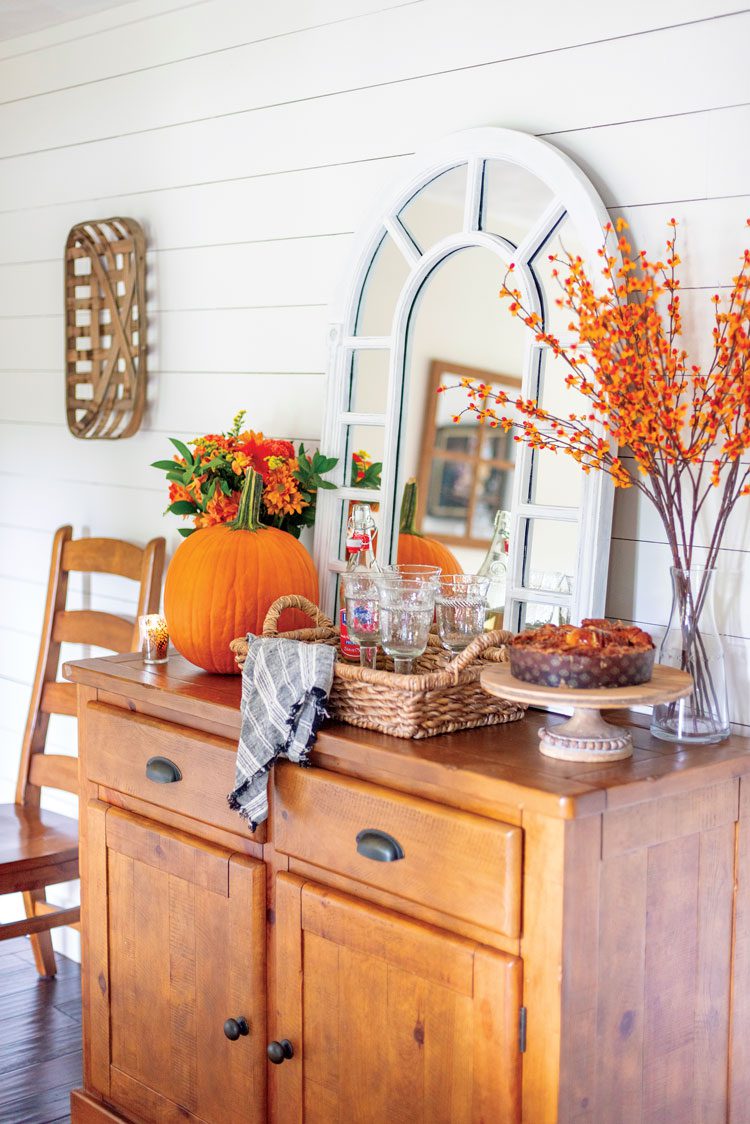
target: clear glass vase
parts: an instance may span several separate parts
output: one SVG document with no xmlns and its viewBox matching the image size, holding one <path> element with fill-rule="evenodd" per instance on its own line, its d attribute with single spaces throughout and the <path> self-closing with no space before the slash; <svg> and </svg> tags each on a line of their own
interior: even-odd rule
<svg viewBox="0 0 750 1124">
<path fill-rule="evenodd" d="M 715 622 L 713 601 L 716 570 L 700 567 L 686 569 L 672 567 L 673 597 L 669 625 L 658 654 L 658 662 L 687 671 L 693 677 L 693 692 L 686 698 L 654 706 L 651 727 L 652 734 L 664 740 L 703 744 L 719 742 L 730 734 L 729 712 L 723 647 Z"/>
</svg>

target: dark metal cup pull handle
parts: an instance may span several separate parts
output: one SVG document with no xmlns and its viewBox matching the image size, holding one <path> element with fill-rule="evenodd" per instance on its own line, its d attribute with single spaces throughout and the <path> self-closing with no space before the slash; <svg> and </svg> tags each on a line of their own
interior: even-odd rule
<svg viewBox="0 0 750 1124">
<path fill-rule="evenodd" d="M 149 759 L 146 765 L 146 775 L 148 779 L 161 784 L 179 782 L 182 778 L 182 774 L 178 766 L 170 760 L 164 757 L 155 756 Z"/>
<path fill-rule="evenodd" d="M 379 862 L 393 862 L 404 858 L 404 851 L 400 844 L 393 836 L 379 829 L 364 829 L 356 835 L 357 852 L 364 857 Z"/>
</svg>

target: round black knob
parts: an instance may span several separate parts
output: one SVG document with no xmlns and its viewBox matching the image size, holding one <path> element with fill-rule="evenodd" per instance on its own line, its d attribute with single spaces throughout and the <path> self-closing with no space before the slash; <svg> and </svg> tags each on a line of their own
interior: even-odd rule
<svg viewBox="0 0 750 1124">
<path fill-rule="evenodd" d="M 294 1053 L 293 1046 L 289 1040 L 285 1039 L 279 1041 L 271 1041 L 267 1047 L 267 1055 L 269 1060 L 274 1064 L 281 1064 L 284 1060 L 293 1058 Z"/>
<path fill-rule="evenodd" d="M 249 1034 L 249 1025 L 245 1017 L 241 1016 L 237 1019 L 229 1018 L 225 1021 L 223 1028 L 225 1036 L 231 1041 L 235 1041 L 241 1036 Z"/>
</svg>

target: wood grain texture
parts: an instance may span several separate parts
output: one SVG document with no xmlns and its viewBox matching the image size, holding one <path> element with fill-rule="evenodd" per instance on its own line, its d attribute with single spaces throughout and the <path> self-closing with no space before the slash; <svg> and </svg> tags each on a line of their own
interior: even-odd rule
<svg viewBox="0 0 750 1124">
<path fill-rule="evenodd" d="M 77 828 L 74 821 L 39 810 L 42 786 L 78 794 L 77 764 L 73 758 L 46 753 L 50 714 L 76 714 L 76 690 L 71 684 L 56 682 L 62 642 L 72 640 L 123 650 L 131 647 L 133 625 L 111 614 L 67 611 L 68 575 L 73 565 L 85 563 L 86 570 L 101 567 L 118 574 L 134 564 L 139 585 L 139 604 L 158 602 L 164 555 L 164 539 L 154 540 L 144 549 L 116 540 L 72 540 L 72 527 L 65 525 L 54 536 L 39 650 L 21 751 L 14 805 L 0 805 L 0 893 L 21 890 L 27 922 L 25 931 L 30 935 L 39 973 L 47 978 L 55 975 L 55 960 L 49 929 L 69 923 L 78 923 L 77 909 L 59 912 L 45 910 L 44 886 L 77 878 Z M 0 940 L 24 930 L 17 922 L 9 929 L 0 927 Z"/>
<path fill-rule="evenodd" d="M 538 731 L 547 716 L 530 710 L 523 721 L 503 727 L 453 734 L 416 742 L 332 723 L 320 730 L 313 754 L 314 763 L 340 773 L 351 770 L 364 780 L 388 780 L 388 785 L 499 820 L 510 804 L 561 818 L 592 814 L 611 804 L 629 805 L 650 799 L 655 791 L 696 788 L 750 771 L 750 742 L 734 735 L 720 745 L 690 748 L 690 769 L 685 771 L 682 747 L 655 740 L 645 728 L 632 729 L 629 716 L 623 713 L 617 720 L 628 723 L 635 742 L 634 756 L 630 760 L 604 766 L 554 761 L 538 754 Z M 99 689 L 122 694 L 146 708 L 151 704 L 172 711 L 178 724 L 185 725 L 194 717 L 239 732 L 239 681 L 232 677 L 208 675 L 174 655 L 163 668 L 146 670 L 138 657 L 125 655 L 67 665 L 69 677 Z"/>
<path fill-rule="evenodd" d="M 294 946 L 279 946 L 292 958 L 294 991 L 284 996 L 291 1004 L 289 1025 L 305 1027 L 297 1074 L 288 1078 L 298 1100 L 289 1100 L 285 1122 L 316 1120 L 316 1109 L 307 1114 L 322 1089 L 323 1103 L 333 1105 L 333 1120 L 367 1123 L 384 1118 L 426 1124 L 477 1124 L 481 1121 L 520 1121 L 520 1056 L 517 1037 L 521 990 L 520 961 L 309 883 L 280 874 L 277 891 L 277 925 L 283 924 Z"/>
<path fill-rule="evenodd" d="M 561 1029 L 561 998 L 564 836 L 565 825 L 562 821 L 524 811 L 524 918 L 520 953 L 524 964 L 524 1003 L 528 1012 L 528 1041 L 523 1063 L 523 1118 L 545 1124 L 554 1124 L 558 1108 Z"/>
<path fill-rule="evenodd" d="M 139 223 L 129 217 L 77 223 L 68 234 L 65 249 L 65 302 L 66 408 L 68 427 L 76 438 L 128 438 L 139 429 L 146 403 L 147 349 L 146 287 L 145 270 L 146 239 Z"/>
<path fill-rule="evenodd" d="M 126 1110 L 150 1120 L 177 1120 L 181 1115 L 219 1124 L 242 1107 L 243 1118 L 261 1124 L 265 1119 L 265 872 L 262 864 L 176 832 L 161 832 L 152 848 L 153 825 L 113 809 L 108 813 L 107 836 L 109 879 L 108 916 L 111 1039 L 110 1096 Z M 223 1033 L 224 1020 L 242 1016 L 247 1019 L 251 1032 L 233 1043 Z M 213 872 L 218 863 L 223 866 L 223 881 Z M 217 962 L 222 949 L 224 963 Z"/>
<path fill-rule="evenodd" d="M 731 983 L 732 1003 L 730 1029 L 729 1118 L 731 1124 L 741 1124 L 747 1105 L 750 1101 L 750 1006 L 744 999 L 750 992 L 750 784 L 743 779 L 740 783 L 740 814 L 736 830 L 734 904 L 732 944 Z"/>
<path fill-rule="evenodd" d="M 507 664 L 498 664 L 487 668 L 482 672 L 482 686 L 491 694 L 511 698 L 529 705 L 549 706 L 568 705 L 583 709 L 626 709 L 638 706 L 652 705 L 656 703 L 682 697 L 690 693 L 692 689 L 692 681 L 689 675 L 681 670 L 664 665 L 654 665 L 652 679 L 640 685 L 612 688 L 595 688 L 575 689 L 567 687 L 549 687 L 526 682 L 513 676 Z"/>
<path fill-rule="evenodd" d="M 227 804 L 227 794 L 234 788 L 237 744 L 209 734 L 198 733 L 183 726 L 148 717 L 134 716 L 126 710 L 98 703 L 91 704 L 87 718 L 91 732 L 91 749 L 87 766 L 90 779 L 128 794 L 245 837 L 249 835 L 246 824 Z M 147 761 L 156 756 L 165 757 L 178 766 L 182 777 L 175 783 L 159 784 L 146 776 Z M 249 837 L 256 842 L 262 841 L 264 833 L 260 830 Z"/>
<path fill-rule="evenodd" d="M 406 898 L 428 903 L 434 908 L 496 929 L 510 937 L 519 935 L 520 921 L 521 829 L 454 811 L 375 786 L 329 775 L 317 769 L 301 770 L 283 764 L 275 770 L 275 843 L 278 850 Z M 397 839 L 405 856 L 393 863 L 376 862 L 357 853 L 357 834 L 366 828 L 384 831 Z"/>
</svg>

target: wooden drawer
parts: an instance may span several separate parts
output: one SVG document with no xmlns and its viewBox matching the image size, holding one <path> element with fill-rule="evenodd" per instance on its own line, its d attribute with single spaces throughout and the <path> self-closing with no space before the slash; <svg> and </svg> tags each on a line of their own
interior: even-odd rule
<svg viewBox="0 0 750 1124">
<path fill-rule="evenodd" d="M 520 935 L 522 829 L 516 826 L 496 822 L 393 791 L 312 768 L 302 770 L 284 763 L 276 767 L 272 833 L 277 850 L 325 869 L 514 938 Z M 393 861 L 377 861 L 358 852 L 358 834 L 368 832 L 385 833 L 399 844 L 404 856 Z"/>
<path fill-rule="evenodd" d="M 239 834 L 248 835 L 249 830 L 244 820 L 228 806 L 226 796 L 234 788 L 236 745 L 226 739 L 94 701 L 86 709 L 86 755 L 88 779 L 108 787 L 202 822 Z M 176 765 L 181 775 L 180 780 L 161 784 L 147 777 L 147 763 L 154 757 L 164 758 Z M 259 843 L 265 840 L 265 828 L 263 824 L 250 838 Z"/>
</svg>

